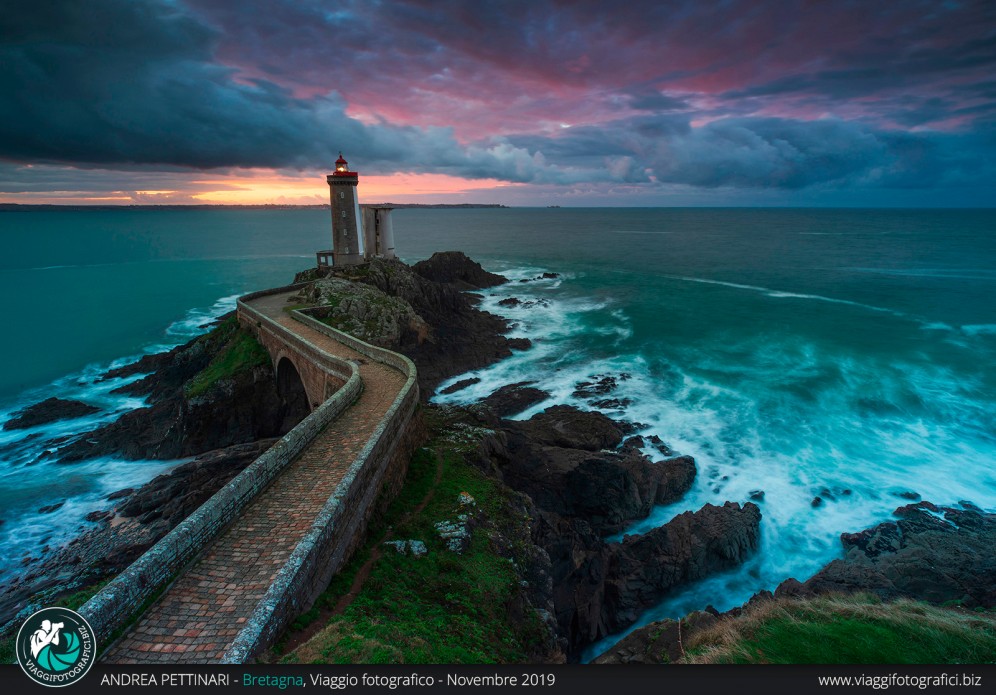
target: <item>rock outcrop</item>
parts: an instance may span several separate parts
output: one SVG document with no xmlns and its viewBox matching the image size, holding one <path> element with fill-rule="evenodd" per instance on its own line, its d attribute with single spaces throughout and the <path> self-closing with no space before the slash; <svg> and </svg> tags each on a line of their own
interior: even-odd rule
<svg viewBox="0 0 996 695">
<path fill-rule="evenodd" d="M 623 433 L 615 422 L 597 412 L 585 412 L 571 406 L 553 406 L 525 421 L 503 423 L 504 449 L 493 456 L 500 474 L 510 486 L 529 495 L 541 509 L 561 515 L 582 518 L 600 535 L 620 532 L 627 523 L 646 517 L 654 505 L 675 501 L 688 490 L 695 478 L 695 463 L 690 457 L 680 457 L 654 463 L 637 450 L 616 450 L 622 441 Z"/>
<path fill-rule="evenodd" d="M 99 408 L 79 401 L 52 397 L 30 406 L 20 411 L 12 418 L 3 424 L 3 430 L 25 429 L 61 420 L 77 418 L 100 412 Z"/>
<path fill-rule="evenodd" d="M 412 268 L 419 275 L 429 280 L 440 283 L 452 285 L 462 290 L 483 289 L 507 283 L 508 279 L 503 276 L 485 271 L 480 264 L 473 261 L 461 252 L 455 251 L 434 253 L 429 259 L 416 263 Z"/>
<path fill-rule="evenodd" d="M 520 413 L 530 407 L 550 398 L 550 393 L 530 386 L 533 382 L 527 381 L 502 386 L 480 402 L 489 408 L 500 417 L 506 417 Z"/>
<path fill-rule="evenodd" d="M 622 543 L 611 544 L 601 541 L 583 521 L 550 514 L 541 515 L 534 537 L 550 556 L 558 625 L 574 655 L 588 644 L 629 625 L 642 611 L 660 600 L 670 589 L 742 563 L 757 549 L 760 536 L 760 510 L 753 504 L 727 503 L 723 506 L 707 505 L 697 512 L 688 512 L 645 534 L 626 537 Z"/>
<path fill-rule="evenodd" d="M 375 259 L 364 265 L 333 270 L 300 295 L 302 302 L 316 306 L 318 315 L 335 327 L 355 332 L 368 342 L 405 354 L 416 363 L 421 394 L 428 399 L 440 382 L 455 375 L 481 368 L 511 355 L 506 320 L 475 308 L 472 296 L 462 291 L 506 282 L 503 277 L 488 273 L 461 253 L 440 253 L 412 268 L 397 260 Z"/>
<path fill-rule="evenodd" d="M 775 596 L 806 596 L 829 593 L 871 592 L 886 600 L 902 597 L 913 598 L 934 603 L 956 602 L 967 607 L 996 607 L 996 556 L 992 553 L 996 545 L 996 514 L 987 513 L 965 501 L 960 508 L 938 507 L 927 501 L 898 508 L 894 513 L 899 518 L 857 533 L 846 533 L 841 536 L 845 551 L 844 558 L 833 561 L 804 583 L 791 579 L 781 584 L 775 592 Z"/>
<path fill-rule="evenodd" d="M 642 535 L 625 537 L 621 543 L 606 542 L 605 535 L 618 532 L 630 522 L 648 516 L 654 505 L 676 501 L 688 490 L 695 478 L 695 463 L 689 456 L 653 462 L 634 447 L 622 447 L 625 427 L 599 413 L 582 411 L 570 406 L 553 406 L 525 421 L 502 421 L 482 403 L 467 412 L 494 433 L 480 441 L 477 464 L 512 488 L 528 496 L 535 507 L 531 539 L 549 558 L 548 576 L 553 593 L 555 619 L 568 656 L 574 659 L 584 646 L 631 623 L 641 611 L 657 602 L 672 588 L 741 563 L 756 549 L 760 535 L 760 509 L 754 504 L 707 505 L 697 512 L 680 515 L 667 524 Z"/>
</svg>

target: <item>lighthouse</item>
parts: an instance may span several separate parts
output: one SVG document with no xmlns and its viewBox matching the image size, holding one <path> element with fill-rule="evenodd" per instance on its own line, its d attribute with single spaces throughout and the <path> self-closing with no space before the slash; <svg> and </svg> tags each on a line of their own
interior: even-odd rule
<svg viewBox="0 0 996 695">
<path fill-rule="evenodd" d="M 360 230 L 361 218 L 357 195 L 358 173 L 349 170 L 348 163 L 340 152 L 335 164 L 335 171 L 326 176 L 330 189 L 332 224 L 333 256 L 333 265 L 338 266 L 355 265 L 364 262 L 363 238 Z"/>
<path fill-rule="evenodd" d="M 328 267 L 330 256 L 334 266 L 356 265 L 374 258 L 396 258 L 392 220 L 390 214 L 393 208 L 385 205 L 360 205 L 357 197 L 358 173 L 349 170 L 348 163 L 340 152 L 335 164 L 335 171 L 326 177 L 330 188 L 333 247 L 331 251 L 321 251 L 317 253 L 319 269 Z"/>
</svg>

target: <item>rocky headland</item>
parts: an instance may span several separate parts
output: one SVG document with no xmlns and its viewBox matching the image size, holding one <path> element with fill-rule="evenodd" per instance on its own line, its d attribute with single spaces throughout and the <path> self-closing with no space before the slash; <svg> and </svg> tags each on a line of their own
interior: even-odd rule
<svg viewBox="0 0 996 695">
<path fill-rule="evenodd" d="M 486 534 L 491 554 L 513 560 L 516 590 L 496 610 L 518 629 L 540 621 L 544 635 L 530 660 L 575 660 L 591 642 L 624 629 L 675 587 L 739 565 L 759 548 L 761 511 L 753 502 L 703 506 L 647 533 L 607 541 L 659 505 L 675 501 L 688 491 L 697 475 L 694 459 L 674 455 L 663 441 L 634 434 L 642 427 L 605 416 L 620 402 L 613 392 L 629 375 L 599 375 L 577 385 L 576 395 L 591 405 L 591 411 L 555 404 L 521 422 L 506 419 L 551 397 L 528 382 L 505 385 L 476 405 L 464 408 L 423 406 L 441 422 L 435 436 L 458 442 L 461 461 L 484 476 L 501 503 L 492 505 L 492 519 L 478 515 L 456 524 L 461 535 Z M 200 339 L 109 373 L 108 377 L 147 375 L 122 389 L 146 398 L 148 405 L 67 441 L 52 442 L 42 456 L 63 465 L 100 455 L 153 459 L 191 459 L 137 489 L 118 490 L 86 518 L 94 525 L 66 546 L 26 560 L 18 580 L 0 589 L 0 625 L 65 593 L 96 584 L 118 573 L 309 413 L 306 401 L 280 397 L 267 353 L 229 315 Z M 443 380 L 492 364 L 529 345 L 507 339 L 508 322 L 479 309 L 477 291 L 508 282 L 459 253 L 449 251 L 411 266 L 381 259 L 351 268 L 300 272 L 295 282 L 308 283 L 288 304 L 365 341 L 406 354 L 416 363 L 423 398 L 428 399 Z M 981 534 L 973 543 L 992 542 L 992 520 L 971 510 L 936 510 L 913 504 L 895 528 L 882 526 L 851 538 L 847 558 L 803 585 L 787 583 L 778 591 L 798 596 L 824 590 L 873 590 L 878 581 L 884 596 L 913 595 L 919 567 L 943 539 L 955 539 L 947 567 L 957 567 L 958 577 L 975 572 L 979 580 L 957 585 L 982 605 L 993 597 L 978 589 L 991 566 L 977 568 L 958 554 L 968 531 Z M 83 405 L 54 400 L 23 412 L 21 419 L 75 417 Z M 632 660 L 644 628 L 617 645 L 618 660 Z M 937 578 L 930 600 L 958 592 Z M 477 382 L 470 376 L 446 389 L 451 392 Z M 882 558 L 899 558 L 886 567 Z"/>
</svg>

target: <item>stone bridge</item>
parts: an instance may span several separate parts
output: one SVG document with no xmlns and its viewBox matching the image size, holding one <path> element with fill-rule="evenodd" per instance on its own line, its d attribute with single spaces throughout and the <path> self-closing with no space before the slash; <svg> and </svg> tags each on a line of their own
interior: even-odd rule
<svg viewBox="0 0 996 695">
<path fill-rule="evenodd" d="M 361 540 L 378 495 L 386 485 L 399 487 L 413 443 L 410 426 L 419 399 L 414 365 L 406 357 L 367 344 L 318 322 L 303 311 L 287 311 L 288 301 L 303 284 L 248 295 L 238 301 L 238 318 L 271 353 L 282 398 L 306 394 L 311 414 L 79 609 L 93 627 L 104 663 L 243 663 L 266 649 L 296 615 L 308 609 Z"/>
<path fill-rule="evenodd" d="M 303 391 L 307 401 L 309 411 L 313 411 L 344 385 L 350 374 L 328 360 L 328 353 L 315 345 L 299 338 L 297 333 L 290 337 L 286 331 L 258 319 L 248 311 L 248 307 L 271 318 L 281 319 L 288 314 L 288 292 L 276 294 L 249 295 L 242 300 L 238 309 L 238 317 L 243 326 L 248 327 L 269 353 L 276 377 L 278 392 L 285 401 L 292 400 Z"/>
</svg>

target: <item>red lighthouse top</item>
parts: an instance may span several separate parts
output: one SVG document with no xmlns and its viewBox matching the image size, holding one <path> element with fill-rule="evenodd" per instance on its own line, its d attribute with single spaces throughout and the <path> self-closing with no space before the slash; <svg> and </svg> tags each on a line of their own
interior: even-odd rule
<svg viewBox="0 0 996 695">
<path fill-rule="evenodd" d="M 340 151 L 338 158 L 335 163 L 335 170 L 331 176 L 346 177 L 356 177 L 358 172 L 351 172 L 348 167 L 348 163 Z"/>
</svg>

